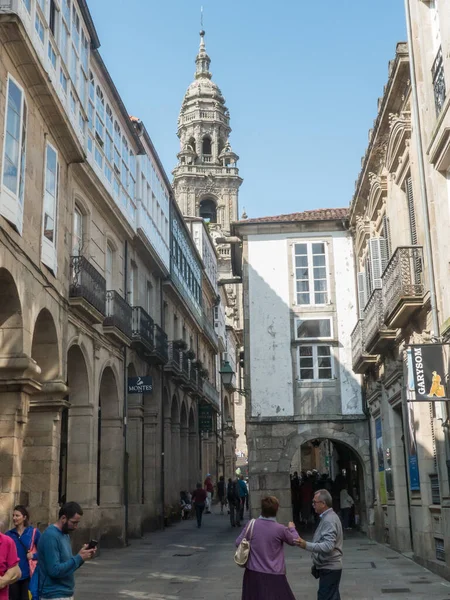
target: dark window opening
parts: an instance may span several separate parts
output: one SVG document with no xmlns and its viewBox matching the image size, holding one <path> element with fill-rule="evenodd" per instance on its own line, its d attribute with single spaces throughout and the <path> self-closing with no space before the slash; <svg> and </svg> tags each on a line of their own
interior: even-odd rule
<svg viewBox="0 0 450 600">
<path fill-rule="evenodd" d="M 212 143 L 211 138 L 207 137 L 206 136 L 203 140 L 202 151 L 203 155 L 211 155 L 212 153 Z"/>
<path fill-rule="evenodd" d="M 207 222 L 213 223 L 217 223 L 217 209 L 214 200 L 209 199 L 203 200 L 200 204 L 200 217 L 204 219 Z"/>
</svg>

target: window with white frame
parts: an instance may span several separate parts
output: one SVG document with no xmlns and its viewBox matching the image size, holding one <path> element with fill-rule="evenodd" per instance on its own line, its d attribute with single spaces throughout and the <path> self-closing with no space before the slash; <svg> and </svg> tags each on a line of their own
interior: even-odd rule
<svg viewBox="0 0 450 600">
<path fill-rule="evenodd" d="M 80 256 L 82 252 L 83 240 L 83 215 L 80 209 L 75 205 L 74 213 L 73 228 L 72 251 L 72 256 Z"/>
<path fill-rule="evenodd" d="M 7 100 L 4 140 L 2 184 L 1 213 L 22 233 L 24 194 L 25 184 L 26 149 L 27 115 L 27 107 L 23 90 L 12 77 L 8 75 Z"/>
<path fill-rule="evenodd" d="M 46 146 L 45 171 L 44 188 L 44 206 L 41 261 L 54 271 L 56 271 L 56 225 L 59 171 L 58 158 L 58 154 L 55 148 L 48 142 Z"/>
<path fill-rule="evenodd" d="M 324 305 L 328 303 L 328 286 L 327 267 L 326 242 L 302 242 L 294 244 L 294 252 L 296 291 L 296 303 L 299 305 Z"/>
<path fill-rule="evenodd" d="M 307 345 L 302 344 L 297 348 L 298 356 L 298 366 L 299 380 L 303 381 L 314 380 L 329 380 L 333 378 L 333 364 L 331 346 L 315 344 Z"/>
<path fill-rule="evenodd" d="M 333 334 L 332 331 L 332 320 L 330 316 L 329 318 L 300 318 L 296 319 L 296 340 L 322 339 L 331 339 Z"/>
<path fill-rule="evenodd" d="M 114 250 L 108 241 L 106 248 L 105 266 L 105 270 L 106 290 L 113 290 L 113 278 L 114 256 Z"/>
</svg>

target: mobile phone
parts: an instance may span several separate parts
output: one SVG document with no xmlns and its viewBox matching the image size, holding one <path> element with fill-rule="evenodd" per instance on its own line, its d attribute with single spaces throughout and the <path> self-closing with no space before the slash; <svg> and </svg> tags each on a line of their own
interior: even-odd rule
<svg viewBox="0 0 450 600">
<path fill-rule="evenodd" d="M 97 548 L 98 544 L 98 541 L 94 539 L 93 539 L 89 541 L 87 548 L 89 550 Z"/>
</svg>

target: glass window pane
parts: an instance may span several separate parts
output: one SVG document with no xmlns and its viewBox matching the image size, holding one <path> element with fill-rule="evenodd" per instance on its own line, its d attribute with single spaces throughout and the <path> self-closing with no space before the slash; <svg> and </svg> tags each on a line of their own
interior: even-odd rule
<svg viewBox="0 0 450 600">
<path fill-rule="evenodd" d="M 313 266 L 314 266 L 321 267 L 319 266 L 325 267 L 326 265 L 326 260 L 325 255 L 313 255 Z"/>
<path fill-rule="evenodd" d="M 315 298 L 315 304 L 326 304 L 327 302 L 327 294 L 325 293 L 316 293 L 314 294 Z"/>
<path fill-rule="evenodd" d="M 21 110 L 22 102 L 22 92 L 14 82 L 10 78 L 8 89 L 8 110 L 11 109 L 20 114 Z"/>
<path fill-rule="evenodd" d="M 297 320 L 297 338 L 303 338 L 331 337 L 331 323 L 329 319 L 309 319 L 307 320 Z"/>
<path fill-rule="evenodd" d="M 325 244 L 323 243 L 313 243 L 312 246 L 312 250 L 313 254 L 325 254 Z"/>
<path fill-rule="evenodd" d="M 297 288 L 297 292 L 309 292 L 309 282 L 306 280 L 300 280 L 302 281 L 297 281 L 296 288 Z"/>
<path fill-rule="evenodd" d="M 299 279 L 308 279 L 309 275 L 309 271 L 308 268 L 303 268 L 297 268 L 296 271 L 296 278 Z"/>
<path fill-rule="evenodd" d="M 302 305 L 306 305 L 310 303 L 310 295 L 307 293 L 300 293 L 302 294 L 297 294 L 297 304 Z"/>
<path fill-rule="evenodd" d="M 316 279 L 326 279 L 326 268 L 324 267 L 314 267 L 313 272 L 315 280 Z"/>
<path fill-rule="evenodd" d="M 314 282 L 314 291 L 319 292 L 326 292 L 327 290 L 327 283 L 326 279 L 316 279 Z"/>
<path fill-rule="evenodd" d="M 303 380 L 313 380 L 314 378 L 314 373 L 313 369 L 300 369 L 300 379 Z"/>
<path fill-rule="evenodd" d="M 307 267 L 308 265 L 308 258 L 306 255 L 302 255 L 300 256 L 296 256 L 295 259 L 295 266 L 298 267 Z"/>
<path fill-rule="evenodd" d="M 323 369 L 319 368 L 319 374 L 318 372 L 319 378 L 320 379 L 332 379 L 332 372 L 331 368 L 329 369 Z"/>
<path fill-rule="evenodd" d="M 299 350 L 300 357 L 312 357 L 313 355 L 313 347 L 311 346 L 301 346 L 300 345 Z"/>
<path fill-rule="evenodd" d="M 306 255 L 307 253 L 307 244 L 305 243 L 301 243 L 299 244 L 295 244 L 295 254 L 298 255 Z"/>
<path fill-rule="evenodd" d="M 331 347 L 329 346 L 318 346 L 318 356 L 331 356 Z"/>
</svg>

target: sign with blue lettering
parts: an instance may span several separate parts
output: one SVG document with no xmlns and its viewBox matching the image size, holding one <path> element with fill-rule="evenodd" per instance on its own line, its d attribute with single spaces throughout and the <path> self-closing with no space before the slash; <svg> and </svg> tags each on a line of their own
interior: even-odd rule
<svg viewBox="0 0 450 600">
<path fill-rule="evenodd" d="M 128 378 L 128 394 L 142 394 L 151 393 L 153 389 L 152 376 L 145 376 L 143 377 L 136 377 Z"/>
</svg>

